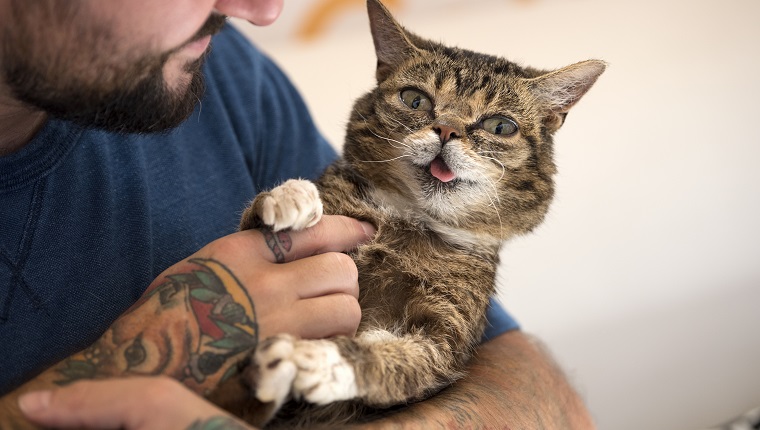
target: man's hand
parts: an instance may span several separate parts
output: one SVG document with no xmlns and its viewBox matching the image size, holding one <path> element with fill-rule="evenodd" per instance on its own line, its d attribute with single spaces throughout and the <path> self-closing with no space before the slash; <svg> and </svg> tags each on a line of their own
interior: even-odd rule
<svg viewBox="0 0 760 430">
<path fill-rule="evenodd" d="M 352 258 L 342 253 L 371 238 L 372 227 L 347 217 L 327 217 L 312 228 L 294 232 L 273 232 L 266 230 L 243 231 L 212 242 L 184 261 L 169 268 L 151 285 L 139 303 L 117 321 L 95 345 L 64 363 L 62 382 L 103 377 L 130 375 L 166 375 L 178 379 L 198 392 L 206 392 L 217 385 L 240 358 L 256 346 L 258 340 L 280 333 L 288 333 L 303 338 L 316 338 L 335 335 L 354 335 L 360 321 L 361 311 L 358 302 L 358 273 Z"/>
<path fill-rule="evenodd" d="M 134 375 L 167 375 L 182 382 L 197 393 L 207 393 L 228 375 L 235 372 L 237 362 L 262 339 L 278 333 L 288 333 L 304 338 L 355 334 L 361 316 L 358 301 L 358 273 L 353 261 L 342 252 L 351 250 L 374 235 L 374 226 L 345 217 L 326 216 L 316 225 L 303 231 L 274 233 L 264 230 L 251 230 L 236 233 L 212 242 L 185 260 L 164 271 L 148 289 L 139 302 L 113 324 L 95 344 L 58 364 L 9 395 L 0 399 L 0 428 L 5 428 L 8 420 L 19 420 L 16 399 L 20 393 L 35 389 L 45 389 L 78 381 Z"/>
<path fill-rule="evenodd" d="M 343 252 L 353 250 L 359 244 L 370 240 L 375 233 L 374 227 L 370 224 L 339 216 L 324 216 L 320 222 L 313 227 L 297 232 L 273 232 L 266 230 L 247 230 L 212 243 L 198 253 L 223 262 L 246 288 L 256 309 L 260 340 L 281 333 L 290 333 L 302 338 L 321 338 L 337 335 L 354 335 L 362 315 L 358 302 L 358 272 L 353 260 Z"/>
<path fill-rule="evenodd" d="M 135 377 L 102 381 L 82 381 L 63 388 L 30 393 L 19 398 L 20 408 L 29 420 L 41 426 L 59 428 L 84 428 L 88 429 L 115 428 L 130 430 L 186 429 L 191 430 L 217 429 L 242 430 L 251 428 L 212 405 L 173 379 L 164 377 Z"/>
</svg>

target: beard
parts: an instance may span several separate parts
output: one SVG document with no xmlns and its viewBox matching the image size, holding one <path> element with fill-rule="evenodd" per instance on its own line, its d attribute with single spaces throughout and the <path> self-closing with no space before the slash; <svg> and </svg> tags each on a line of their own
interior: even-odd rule
<svg viewBox="0 0 760 430">
<path fill-rule="evenodd" d="M 0 67 L 0 78 L 10 90 L 12 97 L 55 118 L 72 122 L 87 128 L 96 128 L 119 133 L 147 133 L 164 131 L 179 125 L 192 114 L 205 89 L 202 67 L 206 54 L 182 66 L 185 77 L 178 83 L 169 86 L 164 75 L 164 68 L 173 55 L 186 45 L 160 54 L 123 54 L 117 60 L 105 53 L 115 53 L 119 51 L 106 27 L 94 27 L 85 32 L 78 28 L 67 45 L 66 38 L 56 47 L 54 41 L 39 35 L 39 26 L 30 25 L 24 26 L 24 17 L 20 15 L 12 38 L 5 34 Z M 188 43 L 219 32 L 226 22 L 224 16 L 213 14 L 198 32 Z M 70 9 L 50 18 L 54 20 L 80 13 L 77 6 L 62 6 Z M 38 22 L 45 16 L 37 16 Z M 79 2 L 64 2 L 72 5 Z M 20 7 L 15 10 L 23 14 Z"/>
</svg>

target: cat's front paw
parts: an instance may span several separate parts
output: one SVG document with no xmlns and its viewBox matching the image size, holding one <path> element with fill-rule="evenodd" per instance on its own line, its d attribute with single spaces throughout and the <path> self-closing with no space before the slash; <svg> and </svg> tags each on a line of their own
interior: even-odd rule
<svg viewBox="0 0 760 430">
<path fill-rule="evenodd" d="M 263 224 L 271 228 L 274 232 L 288 229 L 299 230 L 313 226 L 321 219 L 323 208 L 316 186 L 308 180 L 292 179 L 269 191 L 259 194 L 254 200 L 249 209 L 244 212 L 240 230 L 251 228 L 258 225 Z"/>
<path fill-rule="evenodd" d="M 329 340 L 298 340 L 288 335 L 279 335 L 266 340 L 258 347 L 254 357 L 254 363 L 258 369 L 258 377 L 256 395 L 261 402 L 273 402 L 279 407 L 291 394 L 296 398 L 312 403 L 322 405 L 337 401 L 355 398 L 358 391 L 353 367 L 340 353 L 337 345 Z"/>
<path fill-rule="evenodd" d="M 290 358 L 293 353 L 295 338 L 288 335 L 280 335 L 264 340 L 257 348 L 254 355 L 253 365 L 257 367 L 256 398 L 265 403 L 273 403 L 276 411 L 290 397 L 292 384 L 296 376 L 297 368 Z"/>
</svg>

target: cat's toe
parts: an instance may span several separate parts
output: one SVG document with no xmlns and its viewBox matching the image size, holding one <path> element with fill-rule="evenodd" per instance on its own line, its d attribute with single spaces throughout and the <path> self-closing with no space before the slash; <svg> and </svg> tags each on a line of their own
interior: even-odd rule
<svg viewBox="0 0 760 430">
<path fill-rule="evenodd" d="M 254 361 L 258 369 L 258 377 L 256 389 L 256 398 L 264 403 L 273 402 L 278 409 L 290 395 L 292 383 L 297 373 L 297 369 L 291 358 L 294 349 L 295 339 L 287 335 L 280 335 L 265 340 L 257 349 L 254 356 Z"/>
<path fill-rule="evenodd" d="M 265 225 L 270 226 L 274 225 L 277 219 L 276 215 L 277 203 L 275 199 L 268 195 L 262 199 L 261 203 L 261 207 L 259 215 L 260 218 Z"/>
<path fill-rule="evenodd" d="M 357 397 L 358 392 L 354 370 L 353 366 L 342 356 L 336 344 L 326 340 L 298 341 L 294 350 L 293 359 L 298 369 L 293 385 L 294 394 L 311 403 L 318 404 L 326 404 L 337 401 L 351 399 Z"/>
<path fill-rule="evenodd" d="M 300 230 L 316 224 L 321 218 L 323 209 L 318 190 L 312 182 L 305 180 L 290 180 L 272 190 L 267 198 L 262 202 L 262 206 L 259 214 L 265 224 L 270 226 L 275 231 L 287 229 Z"/>
<path fill-rule="evenodd" d="M 257 367 L 256 396 L 259 401 L 275 403 L 277 409 L 290 397 L 291 391 L 295 397 L 311 403 L 323 405 L 337 401 L 357 398 L 358 390 L 353 365 L 342 356 L 337 345 L 329 340 L 297 340 L 289 335 L 280 335 L 266 339 L 257 349 L 253 358 Z"/>
</svg>

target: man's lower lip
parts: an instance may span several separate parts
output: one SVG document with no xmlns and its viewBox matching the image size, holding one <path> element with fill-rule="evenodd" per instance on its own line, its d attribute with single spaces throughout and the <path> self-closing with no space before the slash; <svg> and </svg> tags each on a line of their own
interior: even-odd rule
<svg viewBox="0 0 760 430">
<path fill-rule="evenodd" d="M 186 45 L 183 50 L 187 52 L 195 55 L 199 55 L 206 51 L 211 40 L 211 36 L 205 36 L 201 38 L 191 42 Z"/>
</svg>

